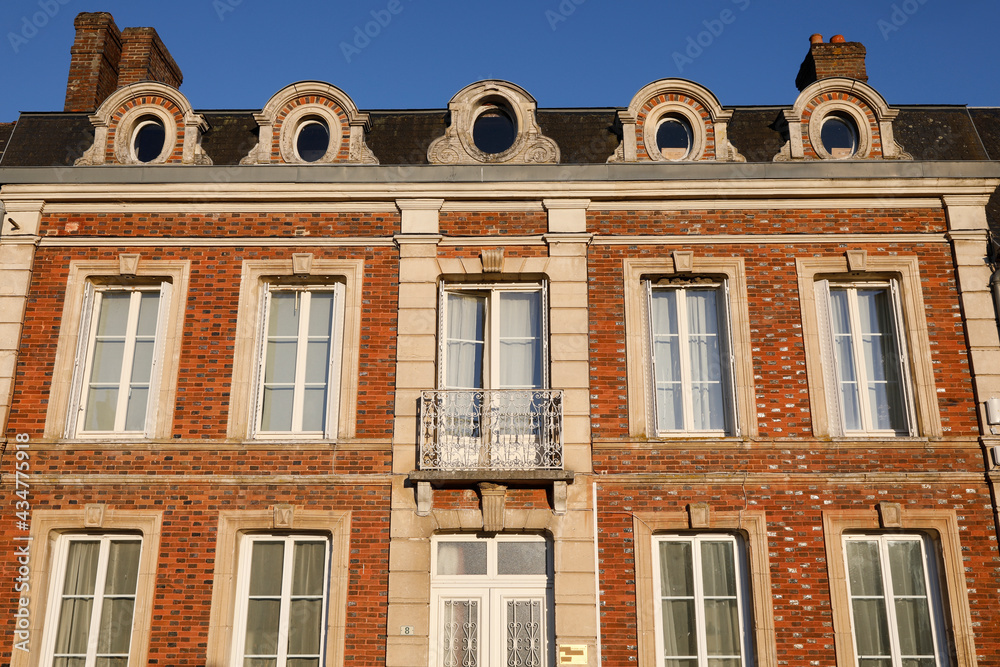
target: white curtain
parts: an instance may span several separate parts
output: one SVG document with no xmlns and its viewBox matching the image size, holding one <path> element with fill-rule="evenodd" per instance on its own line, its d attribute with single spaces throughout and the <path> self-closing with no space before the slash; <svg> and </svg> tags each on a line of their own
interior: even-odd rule
<svg viewBox="0 0 1000 667">
<path fill-rule="evenodd" d="M 724 400 L 722 382 L 722 365 L 719 336 L 717 289 L 686 289 L 689 342 L 689 361 L 691 369 L 691 391 L 694 430 L 723 430 L 725 426 Z"/>
<path fill-rule="evenodd" d="M 482 296 L 453 293 L 449 293 L 447 299 L 448 316 L 447 320 L 446 367 L 446 386 L 450 389 L 474 389 L 483 388 L 483 356 L 485 345 L 485 332 L 486 298 Z"/>
<path fill-rule="evenodd" d="M 537 292 L 512 292 L 500 294 L 499 332 L 500 356 L 500 388 L 542 388 L 541 293 Z"/>
</svg>

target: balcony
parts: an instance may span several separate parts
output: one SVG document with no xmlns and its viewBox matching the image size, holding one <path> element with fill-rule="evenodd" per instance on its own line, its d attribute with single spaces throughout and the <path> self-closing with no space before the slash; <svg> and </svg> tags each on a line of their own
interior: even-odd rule
<svg viewBox="0 0 1000 667">
<path fill-rule="evenodd" d="M 502 472 L 559 470 L 563 468 L 562 414 L 563 394 L 562 390 L 442 390 L 422 392 L 420 406 L 418 467 L 422 471 L 481 471 Z"/>
</svg>

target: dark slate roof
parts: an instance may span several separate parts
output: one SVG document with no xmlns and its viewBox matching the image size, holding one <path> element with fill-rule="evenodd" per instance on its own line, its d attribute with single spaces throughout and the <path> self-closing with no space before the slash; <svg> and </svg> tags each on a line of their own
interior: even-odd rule
<svg viewBox="0 0 1000 667">
<path fill-rule="evenodd" d="M 621 129 L 617 125 L 617 109 L 595 109 L 593 110 L 537 110 L 537 120 L 543 134 L 555 141 L 560 148 L 560 162 L 566 164 L 593 163 L 603 164 L 615 151 L 621 142 Z"/>
<path fill-rule="evenodd" d="M 444 135 L 447 123 L 448 112 L 439 110 L 426 111 L 376 111 L 370 112 L 372 127 L 366 139 L 367 144 L 381 164 L 428 164 L 427 151 L 429 144 L 436 138 Z"/>
<path fill-rule="evenodd" d="M 9 123 L 0 123 L 0 156 L 2 156 L 15 125 L 14 121 Z"/>
<path fill-rule="evenodd" d="M 788 139 L 780 130 L 779 120 L 783 120 L 781 107 L 755 107 L 753 108 L 736 108 L 729 123 L 728 132 L 730 142 L 748 162 L 770 162 Z"/>
<path fill-rule="evenodd" d="M 900 107 L 899 115 L 893 124 L 894 137 L 915 160 L 986 160 L 990 159 L 984 150 L 976 129 L 966 108 L 962 107 Z"/>
<path fill-rule="evenodd" d="M 258 142 L 259 129 L 251 111 L 213 111 L 201 113 L 209 124 L 209 128 L 202 136 L 202 147 L 216 165 L 237 165 Z"/>
<path fill-rule="evenodd" d="M 985 150 L 991 160 L 1000 160 L 1000 108 L 977 108 L 969 110 L 970 116 L 975 124 L 978 135 L 981 140 Z M 992 230 L 1000 237 L 1000 188 L 993 193 L 987 207 L 987 217 Z"/>
<path fill-rule="evenodd" d="M 73 114 L 59 113 L 22 113 L 17 122 L 16 131 L 12 133 L 2 159 L 0 166 L 71 166 L 93 143 L 94 131 L 86 113 Z"/>
</svg>

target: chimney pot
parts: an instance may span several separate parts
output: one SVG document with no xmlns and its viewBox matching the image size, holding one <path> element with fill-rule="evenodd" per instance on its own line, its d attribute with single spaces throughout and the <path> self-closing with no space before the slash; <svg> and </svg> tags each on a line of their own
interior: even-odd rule
<svg viewBox="0 0 1000 667">
<path fill-rule="evenodd" d="M 809 40 L 811 44 L 823 43 L 823 36 L 818 33 L 811 35 Z"/>
<path fill-rule="evenodd" d="M 835 35 L 830 39 L 830 43 L 834 43 L 836 44 L 843 43 L 847 42 L 844 36 L 840 34 L 837 35 Z"/>
</svg>

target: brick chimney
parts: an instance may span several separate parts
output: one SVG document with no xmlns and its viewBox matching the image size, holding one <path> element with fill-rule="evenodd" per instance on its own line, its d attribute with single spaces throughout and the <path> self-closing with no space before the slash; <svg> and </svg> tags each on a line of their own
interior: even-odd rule
<svg viewBox="0 0 1000 667">
<path fill-rule="evenodd" d="M 127 28 L 120 32 L 111 14 L 104 12 L 78 14 L 74 22 L 76 36 L 71 52 L 71 59 L 64 110 L 68 112 L 92 112 L 110 95 L 119 88 L 144 80 L 158 81 L 179 88 L 183 79 L 181 71 L 154 29 L 149 27 Z"/>
<path fill-rule="evenodd" d="M 122 48 L 121 35 L 111 14 L 104 12 L 78 14 L 74 22 L 76 36 L 71 51 L 71 58 L 64 110 L 68 112 L 92 111 L 117 88 L 118 71 Z"/>
<path fill-rule="evenodd" d="M 857 79 L 865 83 L 868 79 L 865 65 L 866 49 L 860 42 L 847 42 L 842 35 L 836 35 L 831 38 L 829 43 L 824 43 L 821 35 L 815 34 L 810 37 L 810 49 L 800 67 L 795 83 L 799 91 L 819 80 L 832 77 L 843 77 Z"/>
<path fill-rule="evenodd" d="M 180 87 L 183 77 L 180 69 L 153 27 L 133 27 L 125 29 L 122 33 L 122 41 L 123 45 L 118 78 L 118 88 L 145 80 L 159 81 L 176 88 Z"/>
</svg>

